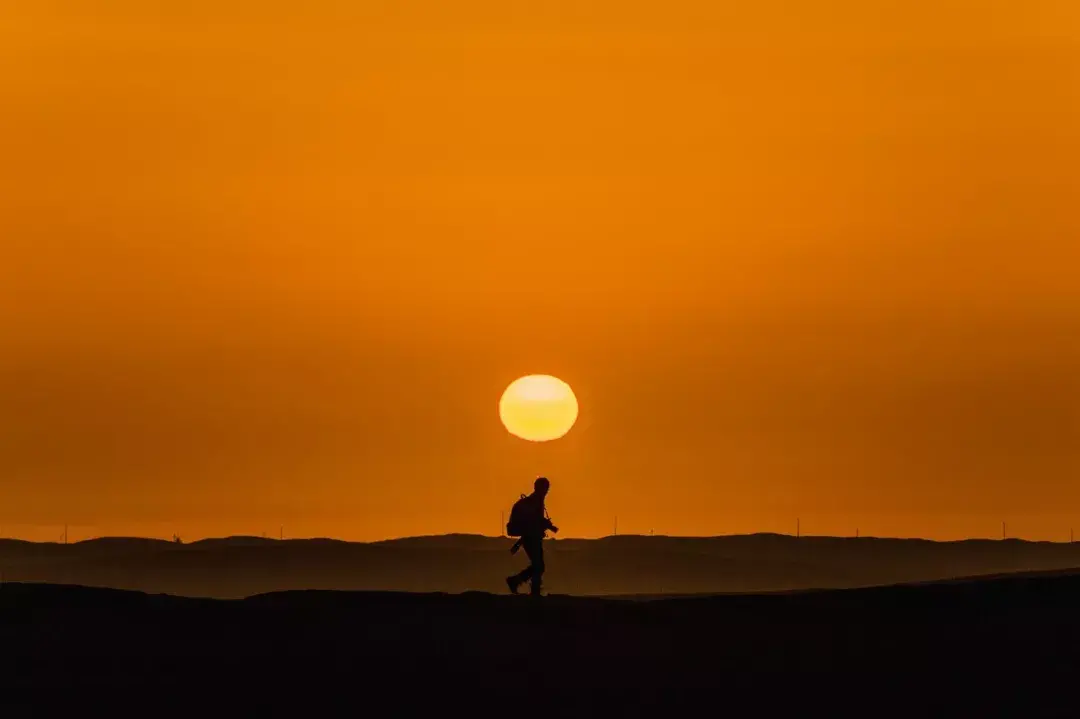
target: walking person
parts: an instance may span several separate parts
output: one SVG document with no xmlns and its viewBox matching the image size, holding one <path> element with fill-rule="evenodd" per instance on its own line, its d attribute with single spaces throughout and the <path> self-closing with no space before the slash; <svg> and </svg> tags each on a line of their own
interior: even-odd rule
<svg viewBox="0 0 1080 719">
<path fill-rule="evenodd" d="M 523 548 L 531 564 L 518 574 L 506 578 L 507 585 L 512 593 L 517 594 L 520 585 L 527 581 L 531 581 L 531 595 L 540 597 L 542 580 L 545 569 L 543 547 L 543 541 L 548 530 L 558 534 L 558 529 L 546 514 L 545 499 L 550 489 L 550 481 L 544 477 L 540 477 L 534 481 L 534 492 L 529 495 L 522 495 L 513 507 L 507 527 L 507 535 L 520 537 L 511 550 L 512 554 Z"/>
</svg>

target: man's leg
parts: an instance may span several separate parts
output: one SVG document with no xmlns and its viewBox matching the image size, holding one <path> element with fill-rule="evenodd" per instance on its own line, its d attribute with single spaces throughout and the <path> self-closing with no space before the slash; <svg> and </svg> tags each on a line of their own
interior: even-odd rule
<svg viewBox="0 0 1080 719">
<path fill-rule="evenodd" d="M 543 536 L 531 538 L 524 543 L 524 549 L 531 562 L 529 569 L 525 570 L 531 575 L 532 581 L 532 594 L 538 596 L 541 594 L 542 578 L 545 570 L 545 566 L 543 552 Z"/>
<path fill-rule="evenodd" d="M 516 595 L 519 585 L 532 578 L 534 570 L 533 555 L 531 548 L 531 540 L 523 536 L 520 541 L 521 545 L 530 561 L 530 565 L 518 573 L 507 578 L 507 584 L 511 592 Z"/>
<path fill-rule="evenodd" d="M 530 566 L 518 573 L 507 578 L 506 582 L 511 592 L 516 594 L 518 590 L 519 585 L 528 580 L 532 574 L 532 566 Z"/>
</svg>

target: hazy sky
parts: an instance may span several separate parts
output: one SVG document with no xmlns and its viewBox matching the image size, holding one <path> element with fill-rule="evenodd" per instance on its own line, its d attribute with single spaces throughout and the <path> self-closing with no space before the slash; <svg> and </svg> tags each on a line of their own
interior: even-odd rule
<svg viewBox="0 0 1080 719">
<path fill-rule="evenodd" d="M 956 536 L 999 534 L 1002 518 L 1022 537 L 1063 539 L 1080 521 L 1080 8 L 1074 0 L 681 0 L 357 2 L 11 0 L 0 7 L 0 533 L 53 539 L 67 521 L 73 535 L 278 533 L 366 539 L 425 533 L 498 531 L 500 512 L 542 472 L 554 481 L 548 508 L 568 536 L 607 535 L 617 513 L 621 531 L 679 534 L 792 531 L 798 515 L 807 533 Z M 582 419 L 564 441 L 538 446 L 510 437 L 498 423 L 498 396 L 516 376 L 555 373 L 578 391 Z"/>
</svg>

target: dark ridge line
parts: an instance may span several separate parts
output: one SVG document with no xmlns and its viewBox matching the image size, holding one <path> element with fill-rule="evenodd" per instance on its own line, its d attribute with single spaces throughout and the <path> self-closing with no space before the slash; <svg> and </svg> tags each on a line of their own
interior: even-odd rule
<svg viewBox="0 0 1080 719">
<path fill-rule="evenodd" d="M 785 598 L 855 598 L 912 591 L 923 593 L 938 589 L 959 588 L 988 590 L 1003 585 L 1024 585 L 1044 579 L 1064 585 L 1067 580 L 1080 580 L 1080 567 L 1061 570 L 1038 570 L 966 576 L 947 579 L 878 584 L 844 588 L 812 588 L 750 592 L 608 595 L 583 595 L 551 594 L 540 600 L 524 596 L 517 597 L 476 590 L 460 592 L 415 592 L 392 590 L 293 589 L 261 593 L 237 598 L 223 598 L 148 592 L 102 586 L 25 581 L 0 583 L 0 598 L 27 591 L 30 598 L 48 596 L 110 598 L 126 601 L 166 601 L 175 604 L 274 606 L 281 602 L 284 607 L 297 606 L 289 603 L 289 598 L 316 597 L 335 600 L 340 604 L 355 600 L 392 600 L 403 602 L 441 601 L 456 604 L 471 601 L 540 603 L 547 602 L 597 605 L 658 604 L 687 606 L 710 600 L 773 600 Z"/>
<path fill-rule="evenodd" d="M 1080 565 L 1071 569 L 1027 570 L 961 576 L 942 579 L 933 579 L 886 583 L 874 583 L 848 587 L 814 587 L 741 592 L 713 592 L 658 594 L 577 595 L 578 596 L 640 601 L 686 599 L 700 599 L 714 597 L 760 597 L 835 594 L 847 595 L 873 590 L 933 588 L 951 586 L 965 586 L 1044 579 L 1059 579 L 1080 578 Z"/>
<path fill-rule="evenodd" d="M 461 533 L 409 536 L 367 541 L 354 541 L 327 537 L 279 538 L 244 535 L 232 535 L 220 537 L 211 537 L 177 543 L 168 539 L 119 535 L 88 538 L 67 543 L 54 541 L 38 541 L 0 537 L 0 544 L 19 545 L 71 547 L 127 543 L 166 547 L 194 547 L 212 545 L 278 546 L 288 544 L 307 544 L 361 546 L 386 546 L 416 542 L 448 540 L 510 541 L 510 537 Z M 1069 545 L 1075 543 L 1067 541 L 1034 540 L 1012 537 L 1003 539 L 991 538 L 970 538 L 951 540 L 939 540 L 917 537 L 840 536 L 828 535 L 794 535 L 763 532 L 759 533 L 720 535 L 665 535 L 623 534 L 589 538 L 567 537 L 552 537 L 553 541 L 564 543 L 613 543 L 637 541 L 717 542 L 754 539 L 769 539 L 792 542 L 812 543 L 833 542 L 870 543 L 896 543 L 942 545 L 967 545 L 978 544 L 1001 545 Z"/>
</svg>

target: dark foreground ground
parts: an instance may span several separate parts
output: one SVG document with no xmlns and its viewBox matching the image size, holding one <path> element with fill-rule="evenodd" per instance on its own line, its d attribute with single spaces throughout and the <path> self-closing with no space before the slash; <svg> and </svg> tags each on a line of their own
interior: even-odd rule
<svg viewBox="0 0 1080 719">
<path fill-rule="evenodd" d="M 950 716 L 1080 716 L 1080 573 L 1020 575 L 921 585 L 764 595 L 739 595 L 647 601 L 553 597 L 326 592 L 287 592 L 234 600 L 195 599 L 79 587 L 9 583 L 0 587 L 0 650 L 3 656 L 0 716 L 115 715 L 133 710 L 141 716 L 410 716 L 424 714 L 479 716 Z"/>
</svg>

